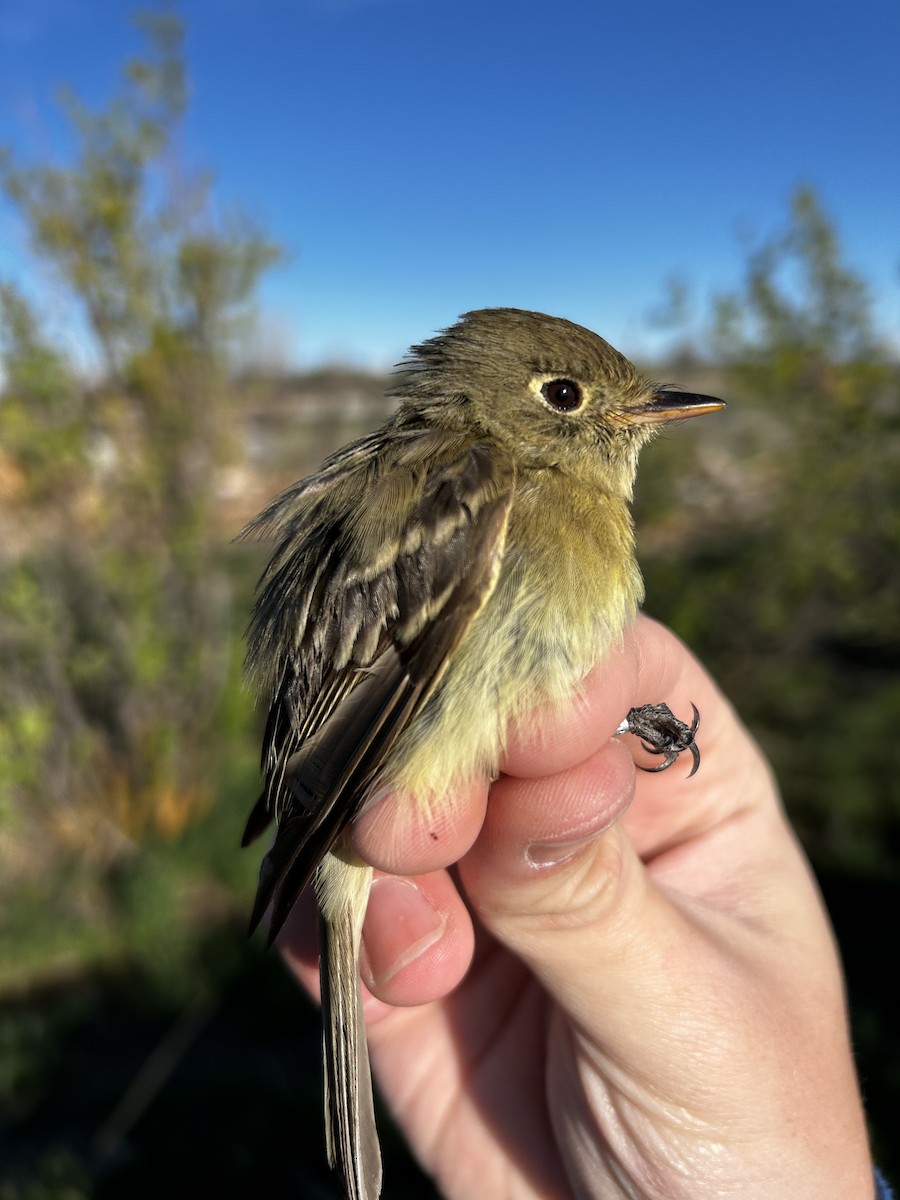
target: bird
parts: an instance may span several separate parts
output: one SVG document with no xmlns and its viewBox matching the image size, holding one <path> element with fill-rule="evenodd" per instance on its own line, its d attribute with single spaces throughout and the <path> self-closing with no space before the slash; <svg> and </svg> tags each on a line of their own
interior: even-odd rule
<svg viewBox="0 0 900 1200">
<path fill-rule="evenodd" d="M 275 838 L 262 861 L 250 932 L 270 910 L 269 941 L 274 940 L 304 887 L 313 883 L 318 905 L 327 1154 L 349 1200 L 376 1200 L 382 1175 L 358 972 L 361 931 L 373 871 L 350 847 L 349 828 L 372 795 L 387 788 L 434 813 L 445 795 L 474 777 L 496 778 L 508 729 L 537 706 L 570 704 L 587 674 L 618 644 L 644 598 L 630 509 L 639 450 L 664 423 L 720 410 L 723 400 L 647 383 L 630 361 L 595 333 L 566 319 L 514 308 L 489 308 L 467 312 L 453 325 L 410 349 L 391 391 L 400 403 L 382 427 L 335 452 L 316 472 L 276 497 L 243 532 L 275 543 L 258 587 L 247 635 L 247 667 L 268 710 L 262 749 L 263 788 L 243 832 L 246 847 L 274 821 Z M 661 702 L 632 708 L 615 732 L 637 734 L 667 769 L 687 749 L 698 766 L 696 707 L 689 726 Z"/>
</svg>

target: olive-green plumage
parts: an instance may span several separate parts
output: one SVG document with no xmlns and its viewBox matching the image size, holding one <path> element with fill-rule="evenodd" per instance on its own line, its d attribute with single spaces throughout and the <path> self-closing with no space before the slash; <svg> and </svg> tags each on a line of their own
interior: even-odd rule
<svg viewBox="0 0 900 1200">
<path fill-rule="evenodd" d="M 313 475 L 274 501 L 247 530 L 274 537 L 277 548 L 263 577 L 250 629 L 248 664 L 271 706 L 262 759 L 266 785 L 248 824 L 245 845 L 275 816 L 279 833 L 264 861 L 253 924 L 272 906 L 272 936 L 314 875 L 320 904 L 329 1155 L 341 1173 L 348 1196 L 370 1200 L 380 1191 L 380 1163 L 372 1116 L 365 1041 L 358 1009 L 357 956 L 370 872 L 349 853 L 345 831 L 375 787 L 394 784 L 415 803 L 438 805 L 442 794 L 473 775 L 495 776 L 508 724 L 540 703 L 564 704 L 633 618 L 642 595 L 629 508 L 639 450 L 659 422 L 721 408 L 719 400 L 650 388 L 624 357 L 592 332 L 564 320 L 510 308 L 471 312 L 443 334 L 414 348 L 396 389 L 402 403 L 383 428 L 336 453 Z"/>
</svg>

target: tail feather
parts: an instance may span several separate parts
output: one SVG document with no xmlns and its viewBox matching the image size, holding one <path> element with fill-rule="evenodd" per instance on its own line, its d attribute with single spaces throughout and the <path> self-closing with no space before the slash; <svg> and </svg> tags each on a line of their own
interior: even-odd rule
<svg viewBox="0 0 900 1200">
<path fill-rule="evenodd" d="M 325 1090 L 326 1148 L 329 1163 L 341 1178 L 348 1200 L 377 1200 L 381 1190 L 382 1162 L 375 1120 L 372 1085 L 360 989 L 358 964 L 361 933 L 372 873 L 370 867 L 340 850 L 327 856 L 317 876 L 316 886 L 320 909 L 319 927 Z"/>
</svg>

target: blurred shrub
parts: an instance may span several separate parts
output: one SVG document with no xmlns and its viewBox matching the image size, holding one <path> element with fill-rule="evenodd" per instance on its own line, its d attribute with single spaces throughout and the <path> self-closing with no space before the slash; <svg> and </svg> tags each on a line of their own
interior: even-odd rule
<svg viewBox="0 0 900 1200">
<path fill-rule="evenodd" d="M 710 665 L 766 745 L 803 838 L 819 861 L 878 868 L 896 867 L 900 849 L 900 790 L 896 782 L 894 736 L 900 713 L 900 370 L 874 329 L 866 286 L 842 261 L 836 233 L 810 189 L 795 193 L 788 227 L 751 251 L 741 289 L 716 301 L 714 318 L 702 348 L 731 407 L 701 439 L 677 438 L 650 448 L 639 479 L 639 526 L 647 530 L 642 552 L 650 610 L 677 628 Z"/>
<path fill-rule="evenodd" d="M 45 337 L 25 297 L 9 283 L 0 285 L 0 341 L 5 375 L 0 404 L 0 490 L 3 524 L 0 553 L 0 811 L 7 835 L 6 877 L 15 879 L 14 863 L 29 865 L 28 840 L 46 854 L 47 839 L 114 859 L 127 839 L 151 830 L 174 834 L 208 805 L 220 779 L 214 767 L 217 709 L 227 680 L 233 685 L 235 646 L 220 536 L 215 526 L 218 472 L 233 453 L 232 351 L 260 275 L 278 256 L 273 245 L 245 224 L 215 221 L 208 202 L 209 181 L 186 177 L 175 162 L 174 142 L 186 93 L 181 24 L 169 15 L 139 17 L 147 42 L 146 56 L 127 65 L 120 93 L 102 111 L 91 111 L 70 94 L 64 100 L 78 147 L 71 166 L 23 165 L 6 152 L 0 161 L 0 183 L 24 220 L 36 256 L 51 267 L 95 345 L 103 382 L 89 387 Z"/>
</svg>

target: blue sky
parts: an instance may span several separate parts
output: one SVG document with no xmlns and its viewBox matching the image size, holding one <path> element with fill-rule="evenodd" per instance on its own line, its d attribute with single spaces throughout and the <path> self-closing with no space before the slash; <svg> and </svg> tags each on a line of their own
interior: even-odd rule
<svg viewBox="0 0 900 1200">
<path fill-rule="evenodd" d="M 214 168 L 219 207 L 240 207 L 284 245 L 290 258 L 266 280 L 261 297 L 267 344 L 300 365 L 341 357 L 378 366 L 395 361 L 407 346 L 470 308 L 500 303 L 542 309 L 586 323 L 632 354 L 658 349 L 661 336 L 649 319 L 672 275 L 689 281 L 701 313 L 710 295 L 739 281 L 746 239 L 765 235 L 783 224 L 791 191 L 800 182 L 814 185 L 838 226 L 848 259 L 870 282 L 882 326 L 896 330 L 900 311 L 900 154 L 900 6 L 892 0 L 758 0 L 753 6 L 721 0 L 639 0 L 615 5 L 589 0 L 184 0 L 192 99 L 182 144 L 186 162 Z M 88 101 L 101 102 L 113 89 L 122 60 L 142 44 L 128 19 L 135 6 L 118 0 L 5 0 L 0 10 L 0 140 L 36 157 L 65 157 L 70 143 L 52 101 L 56 84 L 67 79 Z M 0 271 L 33 281 L 20 228 L 0 206 Z"/>
</svg>

